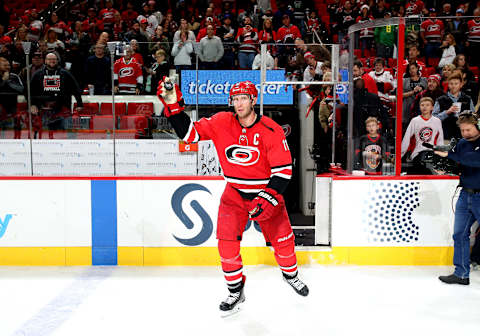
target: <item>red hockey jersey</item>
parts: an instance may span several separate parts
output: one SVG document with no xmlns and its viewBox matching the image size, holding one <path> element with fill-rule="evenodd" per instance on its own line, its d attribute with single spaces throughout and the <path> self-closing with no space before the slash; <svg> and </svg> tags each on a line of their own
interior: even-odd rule
<svg viewBox="0 0 480 336">
<path fill-rule="evenodd" d="M 468 29 L 469 27 L 468 36 L 468 41 L 471 42 L 476 43 L 480 43 L 480 21 L 477 22 L 477 21 L 473 19 L 469 21 L 468 22 Z"/>
<path fill-rule="evenodd" d="M 143 85 L 143 78 L 141 66 L 133 57 L 130 61 L 126 62 L 123 57 L 115 61 L 114 68 L 114 79 L 118 80 L 119 94 L 135 94 L 135 90 L 138 84 Z"/>
<path fill-rule="evenodd" d="M 215 146 L 224 175 L 225 180 L 235 188 L 245 193 L 255 194 L 264 189 L 273 176 L 290 181 L 292 173 L 292 163 L 291 154 L 282 127 L 268 117 L 262 116 L 250 127 L 242 127 L 238 120 L 232 112 L 220 112 L 209 118 L 203 118 L 197 122 L 191 122 L 188 130 L 183 140 L 189 142 L 195 142 L 201 140 L 212 140 Z"/>
<path fill-rule="evenodd" d="M 430 18 L 425 21 L 421 24 L 420 31 L 424 33 L 424 36 L 428 43 L 429 42 L 441 42 L 441 40 L 444 30 L 444 25 L 442 21 L 438 19 L 432 19 Z"/>
</svg>

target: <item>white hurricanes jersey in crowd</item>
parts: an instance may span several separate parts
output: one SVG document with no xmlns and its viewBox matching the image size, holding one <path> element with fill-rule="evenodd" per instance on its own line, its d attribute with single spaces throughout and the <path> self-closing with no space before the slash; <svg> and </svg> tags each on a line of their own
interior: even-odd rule
<svg viewBox="0 0 480 336">
<path fill-rule="evenodd" d="M 422 145 L 424 142 L 434 145 L 443 145 L 444 141 L 442 124 L 439 118 L 432 116 L 428 119 L 426 119 L 421 115 L 412 119 L 408 127 L 402 141 L 401 151 L 403 156 L 409 148 L 415 146 L 411 155 L 411 159 L 415 158 L 420 151 L 430 150 Z"/>
</svg>

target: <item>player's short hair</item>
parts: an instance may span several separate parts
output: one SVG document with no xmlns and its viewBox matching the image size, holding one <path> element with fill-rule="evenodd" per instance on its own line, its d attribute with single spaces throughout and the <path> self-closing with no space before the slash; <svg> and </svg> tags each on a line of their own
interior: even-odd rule
<svg viewBox="0 0 480 336">
<path fill-rule="evenodd" d="M 375 117 L 368 117 L 365 122 L 365 125 L 369 125 L 368 124 L 373 122 L 377 124 L 379 123 L 378 119 Z"/>
<path fill-rule="evenodd" d="M 422 97 L 419 102 L 420 105 L 423 102 L 427 101 L 431 103 L 433 107 L 434 103 L 434 102 L 432 98 L 430 97 Z"/>
</svg>

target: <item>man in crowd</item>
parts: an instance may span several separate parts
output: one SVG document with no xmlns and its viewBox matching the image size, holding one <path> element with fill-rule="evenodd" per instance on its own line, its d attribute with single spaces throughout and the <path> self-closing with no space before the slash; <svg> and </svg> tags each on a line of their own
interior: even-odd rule
<svg viewBox="0 0 480 336">
<path fill-rule="evenodd" d="M 110 94 L 111 86 L 111 67 L 110 58 L 105 55 L 105 49 L 103 45 L 97 44 L 95 47 L 95 55 L 90 56 L 86 61 L 85 66 L 85 82 L 91 92 L 92 88 L 95 95 L 105 95 Z"/>
<path fill-rule="evenodd" d="M 223 57 L 224 52 L 224 48 L 221 39 L 217 36 L 214 35 L 214 29 L 213 25 L 207 25 L 207 36 L 203 37 L 200 41 L 197 52 L 199 58 L 201 62 L 201 70 L 214 70 L 218 68 L 220 59 Z"/>
</svg>

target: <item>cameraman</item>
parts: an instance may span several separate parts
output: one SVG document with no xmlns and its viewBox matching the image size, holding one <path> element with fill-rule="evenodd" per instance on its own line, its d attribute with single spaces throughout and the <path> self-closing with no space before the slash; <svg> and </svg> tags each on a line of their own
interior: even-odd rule
<svg viewBox="0 0 480 336">
<path fill-rule="evenodd" d="M 454 253 L 453 262 L 455 266 L 455 270 L 453 274 L 446 276 L 440 276 L 439 279 L 448 284 L 454 284 L 469 285 L 470 259 L 470 229 L 475 220 L 480 221 L 480 122 L 479 118 L 476 114 L 469 111 L 465 111 L 459 115 L 457 123 L 463 137 L 454 148 L 447 152 L 434 151 L 436 154 L 442 157 L 446 157 L 458 163 L 461 171 L 459 184 L 462 188 L 459 198 L 456 205 L 453 237 L 454 243 Z"/>
</svg>

